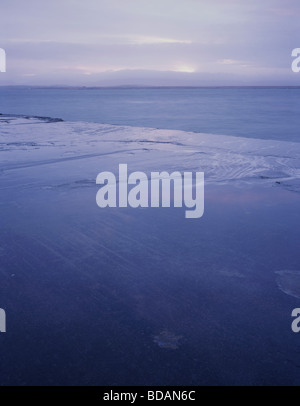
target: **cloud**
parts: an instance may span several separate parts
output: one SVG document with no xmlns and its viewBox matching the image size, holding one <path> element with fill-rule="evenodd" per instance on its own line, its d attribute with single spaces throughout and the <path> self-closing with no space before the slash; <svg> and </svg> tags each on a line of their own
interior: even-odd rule
<svg viewBox="0 0 300 406">
<path fill-rule="evenodd" d="M 290 82 L 291 49 L 298 47 L 300 5 L 298 0 L 254 0 L 247 2 L 236 0 L 162 0 L 85 0 L 85 2 L 74 0 L 43 2 L 39 0 L 11 0 L 1 5 L 0 28 L 0 47 L 7 51 L 8 74 L 5 81 L 17 82 L 24 79 L 25 74 L 44 84 L 48 79 L 52 84 L 51 73 L 56 80 L 65 81 L 68 73 L 77 72 L 80 76 L 75 75 L 81 84 L 87 83 L 87 77 L 106 72 L 125 72 L 131 70 L 147 72 L 153 79 L 154 85 L 157 78 L 152 72 L 172 71 L 184 73 L 217 74 L 226 81 L 230 75 L 239 78 L 247 78 L 255 76 L 260 80 L 272 75 L 272 80 L 282 82 L 284 74 Z M 298 77 L 294 75 L 293 80 L 298 85 Z M 129 80 L 124 73 L 124 81 Z M 3 74 L 0 78 L 4 82 Z"/>
</svg>

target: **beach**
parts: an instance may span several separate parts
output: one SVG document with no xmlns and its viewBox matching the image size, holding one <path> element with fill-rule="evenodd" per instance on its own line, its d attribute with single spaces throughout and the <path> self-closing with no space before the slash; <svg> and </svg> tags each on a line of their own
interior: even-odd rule
<svg viewBox="0 0 300 406">
<path fill-rule="evenodd" d="M 51 118 L 2 114 L 0 118 L 1 189 L 0 250 L 1 306 L 7 313 L 7 333 L 1 336 L 1 385 L 299 385 L 299 337 L 291 331 L 291 311 L 299 305 L 299 206 L 300 144 L 296 142 L 274 141 L 180 131 L 83 122 L 72 122 Z M 201 219 L 185 219 L 184 208 L 98 208 L 96 176 L 105 170 L 117 173 L 119 164 L 127 164 L 130 171 L 200 171 L 205 173 L 205 212 Z"/>
</svg>

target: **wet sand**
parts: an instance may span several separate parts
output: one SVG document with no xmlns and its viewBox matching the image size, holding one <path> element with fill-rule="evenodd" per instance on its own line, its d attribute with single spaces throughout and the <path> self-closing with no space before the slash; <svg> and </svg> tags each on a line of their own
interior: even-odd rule
<svg viewBox="0 0 300 406">
<path fill-rule="evenodd" d="M 133 156 L 127 144 L 124 152 L 116 152 L 112 155 L 103 155 L 103 151 L 110 152 L 105 144 L 97 156 L 70 160 L 54 161 L 60 149 L 53 150 L 52 163 L 26 166 L 19 163 L 32 162 L 31 154 L 36 154 L 35 163 L 45 160 L 35 145 L 12 152 L 2 160 L 0 218 L 0 305 L 7 313 L 7 333 L 0 335 L 0 381 L 2 385 L 299 385 L 300 347 L 299 336 L 291 331 L 291 310 L 299 306 L 298 299 L 283 292 L 278 285 L 278 271 L 299 271 L 299 192 L 285 189 L 283 181 L 261 179 L 261 183 L 207 183 L 205 190 L 205 213 L 202 219 L 189 220 L 184 218 L 184 209 L 149 208 L 145 209 L 99 209 L 95 200 L 98 186 L 92 181 L 103 168 L 113 169 L 117 163 Z M 142 156 L 136 153 L 134 168 L 147 169 Z"/>
</svg>

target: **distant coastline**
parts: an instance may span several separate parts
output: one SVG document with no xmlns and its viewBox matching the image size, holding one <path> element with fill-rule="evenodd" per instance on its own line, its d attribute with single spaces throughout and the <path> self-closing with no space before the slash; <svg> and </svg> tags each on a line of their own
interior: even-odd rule
<svg viewBox="0 0 300 406">
<path fill-rule="evenodd" d="M 81 90 L 89 89 L 87 90 L 110 89 L 300 89 L 300 86 L 288 85 L 276 85 L 278 86 L 270 85 L 256 85 L 252 86 L 242 85 L 233 85 L 223 86 L 219 85 L 213 86 L 159 86 L 137 85 L 127 85 L 105 86 L 83 86 L 61 85 L 55 85 L 45 86 L 39 85 L 1 85 L 0 83 L 0 88 L 24 88 L 47 89 L 72 89 Z"/>
</svg>

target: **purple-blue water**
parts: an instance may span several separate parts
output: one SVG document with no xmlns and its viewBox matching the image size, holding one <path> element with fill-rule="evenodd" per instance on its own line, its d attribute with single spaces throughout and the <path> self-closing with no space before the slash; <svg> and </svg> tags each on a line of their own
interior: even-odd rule
<svg viewBox="0 0 300 406">
<path fill-rule="evenodd" d="M 291 331 L 292 309 L 300 307 L 300 287 L 294 286 L 298 297 L 287 294 L 278 286 L 276 272 L 300 272 L 299 229 L 300 220 L 298 156 L 281 158 L 277 150 L 270 158 L 283 166 L 292 159 L 294 179 L 284 179 L 291 171 L 273 175 L 268 167 L 268 177 L 257 174 L 255 183 L 251 177 L 241 182 L 223 182 L 205 187 L 205 213 L 202 219 L 189 221 L 184 218 L 184 209 L 99 209 L 96 204 L 96 167 L 115 169 L 119 159 L 137 163 L 142 171 L 146 154 L 156 153 L 153 144 L 136 145 L 126 152 L 124 145 L 112 144 L 117 154 L 102 156 L 97 130 L 93 128 L 87 141 L 100 150 L 99 156 L 81 156 L 80 144 L 85 124 L 68 140 L 65 128 L 61 143 L 42 138 L 52 123 L 44 123 L 45 132 L 35 140 L 29 129 L 38 124 L 23 123 L 18 127 L 29 134 L 20 142 L 9 129 L 13 124 L 4 119 L 0 124 L 0 148 L 1 160 L 0 183 L 0 305 L 7 313 L 7 333 L 0 335 L 0 385 L 300 385 L 300 336 Z M 189 130 L 231 135 L 246 137 L 273 140 L 298 141 L 299 89 L 47 89 L 0 88 L 0 113 L 59 117 L 63 119 Z M 176 153 L 167 158 L 172 162 L 181 157 L 180 145 L 176 145 Z M 38 161 L 31 165 L 27 162 L 32 155 Z M 217 169 L 219 161 L 213 160 L 212 165 Z M 181 154 L 188 154 L 184 145 Z"/>
<path fill-rule="evenodd" d="M 300 142 L 299 126 L 300 100 L 300 88 L 147 88 L 73 89 L 30 88 L 16 87 L 0 87 L 0 113 L 8 113 L 58 117 L 68 121 L 84 121 L 133 126 L 172 129 L 246 137 Z"/>
</svg>

